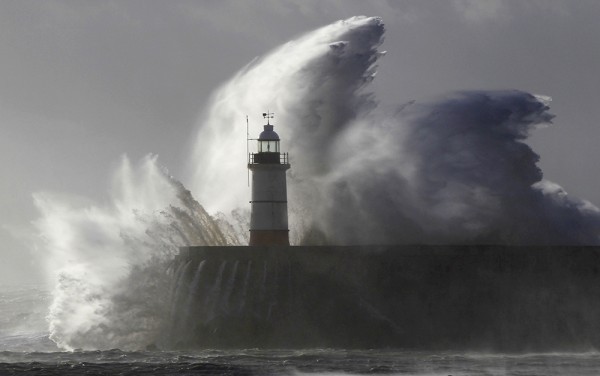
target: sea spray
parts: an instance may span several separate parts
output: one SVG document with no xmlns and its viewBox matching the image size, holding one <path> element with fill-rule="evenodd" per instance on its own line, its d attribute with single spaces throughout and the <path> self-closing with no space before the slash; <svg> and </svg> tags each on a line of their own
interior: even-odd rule
<svg viewBox="0 0 600 376">
<path fill-rule="evenodd" d="M 147 156 L 135 167 L 124 157 L 115 176 L 110 205 L 104 206 L 88 205 L 78 206 L 71 200 L 41 193 L 35 195 L 35 203 L 43 215 L 34 223 L 40 235 L 40 247 L 45 251 L 48 271 L 58 280 L 48 315 L 50 338 L 64 349 L 105 349 L 109 348 L 138 349 L 161 340 L 159 336 L 167 323 L 170 307 L 163 302 L 169 301 L 169 286 L 173 285 L 169 267 L 180 246 L 203 244 L 227 244 L 227 240 L 213 221 L 183 186 L 157 165 L 155 156 Z"/>
<path fill-rule="evenodd" d="M 383 54 L 376 49 L 381 43 L 384 30 L 382 19 L 376 17 L 354 17 L 318 29 L 285 44 L 247 66 L 216 91 L 202 118 L 198 131 L 190 169 L 193 180 L 191 188 L 209 212 L 220 211 L 226 213 L 239 208 L 247 208 L 248 192 L 246 167 L 245 116 L 250 115 L 251 132 L 258 132 L 260 128 L 260 113 L 267 110 L 275 113 L 274 123 L 282 140 L 282 149 L 289 151 L 292 165 L 290 173 L 290 211 L 298 213 L 291 215 L 291 227 L 301 227 L 303 214 L 319 204 L 320 196 L 311 187 L 321 174 L 330 172 L 329 158 L 320 158 L 322 154 L 311 155 L 317 149 L 328 150 L 332 140 L 356 114 L 373 107 L 371 96 L 361 90 L 374 77 L 377 59 Z M 227 186 L 227 195 L 221 190 Z M 296 230 L 291 235 L 298 238 Z"/>
<path fill-rule="evenodd" d="M 553 117 L 549 112 L 549 98 L 514 90 L 499 91 L 467 91 L 450 94 L 431 101 L 418 102 L 398 107 L 397 111 L 371 113 L 349 125 L 344 138 L 335 140 L 330 152 L 340 161 L 326 178 L 321 179 L 320 191 L 328 200 L 314 211 L 314 221 L 331 242 L 339 244 L 404 244 L 408 243 L 443 244 L 468 244 L 559 245 L 563 244 L 594 245 L 599 243 L 600 225 L 600 211 L 590 203 L 570 197 L 562 190 L 542 189 L 549 186 L 537 164 L 539 157 L 524 141 L 532 130 L 550 124 Z"/>
<path fill-rule="evenodd" d="M 245 135 L 245 115 L 250 114 L 251 124 L 257 123 L 257 114 L 268 109 L 275 112 L 275 123 L 282 140 L 282 149 L 289 151 L 291 167 L 288 177 L 290 237 L 293 244 L 406 244 L 414 243 L 443 244 L 599 244 L 600 212 L 593 204 L 569 196 L 562 190 L 551 189 L 553 183 L 545 181 L 537 163 L 539 158 L 525 142 L 531 130 L 550 124 L 554 115 L 549 113 L 549 97 L 513 90 L 465 91 L 387 108 L 378 108 L 376 95 L 368 91 L 368 85 L 375 76 L 384 32 L 382 19 L 374 17 L 354 17 L 316 30 L 287 43 L 247 66 L 216 91 L 199 128 L 193 161 L 194 190 L 203 202 L 210 202 L 209 209 L 228 212 L 248 207 L 244 165 L 235 160 L 245 160 L 246 145 L 242 142 L 227 142 L 233 135 Z M 220 194 L 221 186 L 229 186 L 227 195 Z"/>
</svg>

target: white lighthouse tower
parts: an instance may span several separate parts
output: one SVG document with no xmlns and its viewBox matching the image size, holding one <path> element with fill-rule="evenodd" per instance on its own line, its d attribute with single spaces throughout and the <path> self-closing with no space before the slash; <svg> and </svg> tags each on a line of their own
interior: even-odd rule
<svg viewBox="0 0 600 376">
<path fill-rule="evenodd" d="M 288 161 L 288 153 L 280 153 L 280 138 L 269 121 L 274 115 L 270 113 L 263 113 L 263 117 L 267 119 L 267 123 L 259 136 L 257 153 L 249 153 L 248 167 L 252 172 L 252 191 L 250 233 L 249 246 L 285 245 L 289 245 L 289 235 L 287 211 L 286 171 L 291 167 Z"/>
</svg>

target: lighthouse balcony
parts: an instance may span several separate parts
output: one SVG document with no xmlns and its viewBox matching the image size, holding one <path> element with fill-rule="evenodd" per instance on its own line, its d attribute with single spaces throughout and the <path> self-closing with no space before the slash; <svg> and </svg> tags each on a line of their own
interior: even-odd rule
<svg viewBox="0 0 600 376">
<path fill-rule="evenodd" d="M 261 152 L 259 153 L 249 153 L 248 163 L 249 165 L 256 164 L 281 164 L 288 165 L 288 153 L 270 152 Z"/>
</svg>

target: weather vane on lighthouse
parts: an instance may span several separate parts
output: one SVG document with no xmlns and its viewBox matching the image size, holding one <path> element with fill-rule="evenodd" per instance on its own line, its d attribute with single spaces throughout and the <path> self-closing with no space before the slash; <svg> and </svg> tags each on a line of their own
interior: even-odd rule
<svg viewBox="0 0 600 376">
<path fill-rule="evenodd" d="M 270 124 L 270 119 L 274 119 L 274 113 L 267 112 L 263 114 L 263 118 L 267 119 L 267 123 L 257 139 L 257 153 L 249 153 L 248 167 L 252 174 L 252 190 L 250 232 L 249 246 L 282 245 L 289 245 L 289 235 L 287 211 L 286 171 L 291 167 L 288 161 L 288 153 L 280 153 L 280 139 L 278 134 L 273 130 L 274 126 Z"/>
<path fill-rule="evenodd" d="M 268 112 L 262 114 L 263 116 L 263 118 L 267 119 L 267 125 L 270 125 L 269 120 L 270 119 L 274 118 L 274 113 Z"/>
</svg>

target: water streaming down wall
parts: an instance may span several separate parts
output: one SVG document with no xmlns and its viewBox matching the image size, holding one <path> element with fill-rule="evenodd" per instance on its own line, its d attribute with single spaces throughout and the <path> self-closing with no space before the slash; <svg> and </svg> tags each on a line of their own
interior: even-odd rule
<svg viewBox="0 0 600 376">
<path fill-rule="evenodd" d="M 190 270 L 202 270 L 199 282 L 193 272 L 182 272 L 181 289 L 194 301 L 176 299 L 173 322 L 180 329 L 171 334 L 171 345 L 179 347 L 220 348 L 302 348 L 309 347 L 443 349 L 459 349 L 513 351 L 587 350 L 600 346 L 600 247 L 482 246 L 385 246 L 299 247 L 184 247 L 176 261 L 181 264 L 191 263 Z"/>
</svg>

